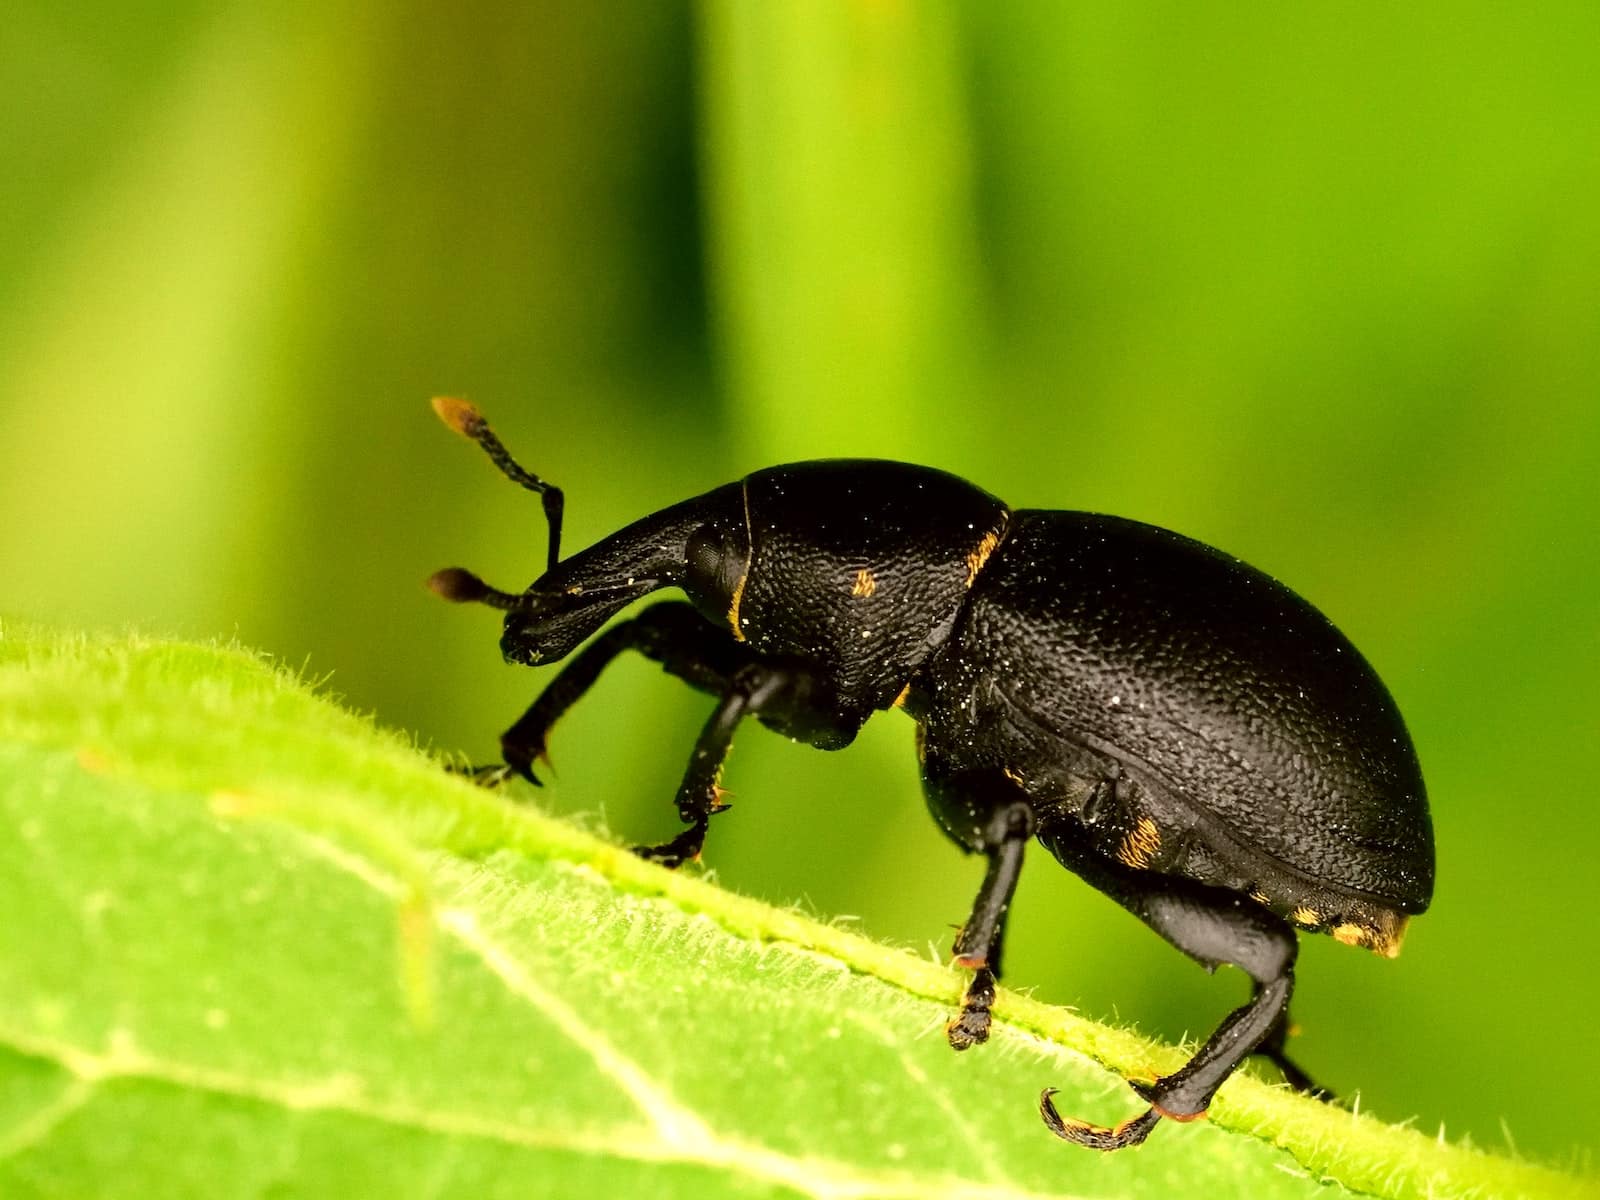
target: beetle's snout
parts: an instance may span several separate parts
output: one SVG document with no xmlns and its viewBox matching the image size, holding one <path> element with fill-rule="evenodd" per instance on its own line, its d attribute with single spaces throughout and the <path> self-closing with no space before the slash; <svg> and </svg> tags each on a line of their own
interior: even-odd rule
<svg viewBox="0 0 1600 1200">
<path fill-rule="evenodd" d="M 500 645 L 503 658 L 508 664 L 532 666 L 540 665 L 544 660 L 536 645 L 530 643 L 518 633 L 508 630 L 501 638 Z"/>
<path fill-rule="evenodd" d="M 549 623 L 547 619 L 525 613 L 511 613 L 506 616 L 500 643 L 501 652 L 507 662 L 514 665 L 535 666 L 558 660 L 569 650 L 571 646 L 552 652 Z"/>
<path fill-rule="evenodd" d="M 561 661 L 628 603 L 658 586 L 654 579 L 637 579 L 622 585 L 581 586 L 573 585 L 547 590 L 536 585 L 520 598 L 520 607 L 506 613 L 500 645 L 504 660 L 515 665 L 537 666 Z"/>
</svg>

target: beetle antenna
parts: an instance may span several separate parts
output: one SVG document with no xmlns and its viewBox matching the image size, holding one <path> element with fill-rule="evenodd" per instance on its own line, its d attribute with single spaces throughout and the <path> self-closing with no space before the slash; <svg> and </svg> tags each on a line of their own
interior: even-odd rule
<svg viewBox="0 0 1600 1200">
<path fill-rule="evenodd" d="M 509 611 L 525 606 L 525 596 L 501 591 L 492 587 L 470 571 L 457 567 L 438 571 L 428 579 L 427 585 L 435 594 L 454 603 L 479 602 L 498 609 Z"/>
<path fill-rule="evenodd" d="M 549 530 L 548 570 L 554 569 L 560 559 L 559 550 L 565 496 L 559 487 L 542 480 L 519 465 L 493 432 L 477 407 L 464 399 L 449 397 L 436 397 L 431 401 L 434 411 L 447 426 L 480 446 L 505 476 L 526 489 L 539 493 Z"/>
<path fill-rule="evenodd" d="M 462 566 L 446 566 L 444 571 L 434 571 L 427 584 L 434 594 L 444 598 L 454 605 L 486 605 L 510 613 L 531 608 L 530 598 L 516 592 L 503 592 L 496 587 L 491 587 Z"/>
</svg>

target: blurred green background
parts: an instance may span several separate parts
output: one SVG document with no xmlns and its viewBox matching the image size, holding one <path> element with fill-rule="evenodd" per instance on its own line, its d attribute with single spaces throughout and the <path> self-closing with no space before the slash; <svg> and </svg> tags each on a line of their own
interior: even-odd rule
<svg viewBox="0 0 1600 1200">
<path fill-rule="evenodd" d="M 243 639 L 307 670 L 379 720 L 481 761 L 547 676 L 499 664 L 493 614 L 445 607 L 421 587 L 434 568 L 459 562 L 520 588 L 544 562 L 539 508 L 432 418 L 430 394 L 473 397 L 528 466 L 565 487 L 574 550 L 644 513 L 772 462 L 829 454 L 884 455 L 938 464 L 1027 506 L 1106 510 L 1170 526 L 1243 555 L 1313 599 L 1365 649 L 1407 713 L 1431 785 L 1440 854 L 1439 893 L 1397 963 L 1310 938 L 1301 957 L 1298 1055 L 1312 1074 L 1385 1116 L 1560 1160 L 1594 1144 L 1597 977 L 1593 944 L 1600 621 L 1600 318 L 1600 7 L 1360 7 L 649 3 L 21 3 L 0 30 L 0 612 L 49 621 Z M 981 875 L 924 818 L 906 718 L 887 714 L 845 754 L 821 755 L 750 728 L 728 769 L 738 811 L 718 822 L 708 858 L 724 883 L 943 953 Z M 1013 915 L 1010 982 L 1172 1037 L 1204 1034 L 1244 993 L 1239 976 L 1211 979 L 1035 851 Z M 637 661 L 622 663 L 556 732 L 557 783 L 540 802 L 643 839 L 675 830 L 669 800 L 708 702 Z"/>
</svg>

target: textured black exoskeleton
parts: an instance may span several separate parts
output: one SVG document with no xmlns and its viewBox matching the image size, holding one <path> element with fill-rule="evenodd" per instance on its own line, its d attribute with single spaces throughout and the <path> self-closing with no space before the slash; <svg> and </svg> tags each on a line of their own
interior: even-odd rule
<svg viewBox="0 0 1600 1200">
<path fill-rule="evenodd" d="M 1289 589 L 1239 560 L 1172 532 L 1120 518 L 1076 512 L 1017 510 L 947 472 L 887 461 L 833 460 L 774 467 L 650 515 L 563 562 L 559 556 L 561 493 L 517 466 L 470 404 L 440 399 L 434 407 L 453 428 L 480 444 L 510 478 L 543 495 L 550 531 L 548 570 L 522 594 L 499 592 L 460 568 L 440 572 L 429 582 L 446 599 L 484 602 L 506 612 L 501 648 L 508 662 L 534 665 L 561 661 L 628 603 L 664 587 L 681 588 L 688 601 L 664 601 L 607 630 L 572 659 L 501 741 L 506 767 L 530 779 L 551 726 L 621 650 L 635 649 L 719 701 L 697 742 L 675 801 L 687 831 L 641 853 L 673 866 L 697 855 L 720 803 L 719 772 L 743 716 L 824 750 L 847 746 L 874 711 L 902 707 L 914 718 L 923 784 L 935 820 L 961 848 L 987 856 L 988 869 L 953 953 L 974 975 L 947 1038 L 958 1051 L 987 1039 L 1006 916 L 1027 841 L 1036 836 L 1061 862 L 1207 968 L 1232 962 L 1253 979 L 1253 999 L 1230 1014 L 1183 1068 L 1152 1083 L 1131 1083 L 1150 1108 L 1112 1130 L 1061 1117 L 1044 1091 L 1039 1111 L 1059 1137 L 1106 1151 L 1142 1142 L 1160 1118 L 1195 1119 L 1247 1055 L 1267 1055 L 1297 1088 L 1313 1088 L 1283 1052 L 1299 927 L 1394 956 L 1409 916 L 1427 909 L 1434 881 L 1433 835 L 1419 765 L 1399 712 L 1372 668 L 1325 617 Z"/>
</svg>

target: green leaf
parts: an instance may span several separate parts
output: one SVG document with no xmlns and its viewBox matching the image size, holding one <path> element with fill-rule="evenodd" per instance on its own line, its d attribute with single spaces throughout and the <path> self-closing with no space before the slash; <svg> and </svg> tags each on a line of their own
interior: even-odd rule
<svg viewBox="0 0 1600 1200">
<path fill-rule="evenodd" d="M 0 1195 L 10 1198 L 129 1196 L 814 1196 L 1328 1196 L 1330 1187 L 1389 1196 L 1583 1195 L 1582 1181 L 1392 1128 L 1243 1077 L 1228 1084 L 1205 1123 L 1163 1126 L 1141 1149 L 1105 1156 L 1058 1144 L 1033 1113 L 1039 1088 L 1058 1086 L 1064 1111 L 1110 1122 L 1139 1109 L 1118 1072 L 1171 1070 L 1179 1053 L 1007 993 L 991 1045 L 957 1057 L 941 1035 L 962 981 L 945 967 L 655 867 L 510 799 L 451 778 L 434 761 L 258 658 L 235 649 L 132 639 L 89 639 L 9 626 L 0 631 L 0 801 L 10 833 L 0 850 Z"/>
</svg>

